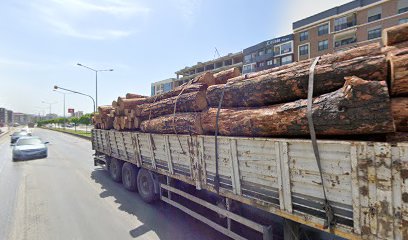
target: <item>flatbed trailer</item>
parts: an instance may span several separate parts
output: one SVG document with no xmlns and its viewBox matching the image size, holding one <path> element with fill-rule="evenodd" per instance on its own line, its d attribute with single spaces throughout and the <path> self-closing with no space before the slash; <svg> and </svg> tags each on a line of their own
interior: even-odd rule
<svg viewBox="0 0 408 240">
<path fill-rule="evenodd" d="M 119 181 L 117 174 L 123 169 L 123 179 L 125 187 L 129 188 L 136 183 L 139 188 L 139 194 L 143 194 L 148 203 L 154 199 L 145 191 L 150 189 L 162 200 L 178 208 L 232 238 L 244 239 L 231 229 L 230 219 L 262 234 L 264 239 L 272 239 L 271 226 L 265 225 L 231 210 L 229 202 L 233 201 L 283 218 L 293 223 L 302 225 L 348 239 L 408 239 L 408 143 L 395 143 L 356 141 L 318 140 L 321 161 L 322 175 L 327 197 L 335 216 L 335 226 L 327 228 L 326 214 L 323 208 L 325 201 L 318 167 L 310 140 L 294 139 L 231 137 L 218 137 L 218 163 L 216 165 L 215 136 L 197 135 L 155 134 L 94 129 L 92 133 L 92 146 L 95 151 L 95 165 L 106 164 L 114 179 Z M 172 194 L 176 194 L 228 218 L 228 227 L 218 224 L 172 200 Z M 209 192 L 226 200 L 226 207 L 219 207 L 169 184 L 172 179 L 194 186 L 197 190 Z M 214 180 L 218 170 L 219 184 Z M 285 239 L 296 239 L 296 232 L 295 237 L 285 236 Z M 135 173 L 129 170 L 130 165 Z M 149 186 L 153 181 L 155 186 Z"/>
</svg>

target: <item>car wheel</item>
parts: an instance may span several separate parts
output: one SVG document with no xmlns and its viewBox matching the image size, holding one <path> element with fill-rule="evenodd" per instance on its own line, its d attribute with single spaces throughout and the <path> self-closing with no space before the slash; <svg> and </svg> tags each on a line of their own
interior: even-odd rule
<svg viewBox="0 0 408 240">
<path fill-rule="evenodd" d="M 120 160 L 113 158 L 112 158 L 109 169 L 110 175 L 113 180 L 117 182 L 121 182 L 122 178 L 122 168 L 123 162 Z"/>
<path fill-rule="evenodd" d="M 140 169 L 137 178 L 137 184 L 139 195 L 141 196 L 142 200 L 146 202 L 147 203 L 151 203 L 155 201 L 158 197 L 154 190 L 154 180 L 152 175 L 148 170 L 144 169 Z"/>
<path fill-rule="evenodd" d="M 130 163 L 127 162 L 123 164 L 122 171 L 122 182 L 125 188 L 126 189 L 130 191 L 137 191 L 137 177 L 139 169 L 134 165 Z"/>
</svg>

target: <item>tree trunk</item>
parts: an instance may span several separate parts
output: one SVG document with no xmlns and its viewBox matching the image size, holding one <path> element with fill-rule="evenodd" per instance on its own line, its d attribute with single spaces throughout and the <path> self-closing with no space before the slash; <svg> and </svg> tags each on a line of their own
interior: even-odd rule
<svg viewBox="0 0 408 240">
<path fill-rule="evenodd" d="M 396 127 L 396 130 L 400 132 L 408 132 L 408 97 L 402 97 L 398 98 L 392 98 L 391 101 L 391 106 L 394 119 Z"/>
<path fill-rule="evenodd" d="M 401 96 L 408 95 L 408 53 L 407 55 L 393 56 L 389 58 L 390 70 L 390 92 L 392 96 Z"/>
<path fill-rule="evenodd" d="M 359 57 L 377 56 L 382 54 L 381 47 L 379 43 L 373 43 L 368 45 L 351 49 L 344 51 L 331 54 L 327 54 L 320 57 L 319 61 L 319 65 L 325 65 L 340 62 L 347 61 Z M 289 64 L 273 68 L 257 72 L 246 74 L 233 78 L 229 79 L 228 82 L 242 81 L 250 79 L 261 76 L 266 74 L 279 72 L 282 71 L 290 71 L 287 69 L 291 69 L 292 71 L 296 71 L 303 68 L 309 68 L 314 59 L 308 59 L 302 61 L 296 62 Z M 393 50 L 392 48 L 387 51 Z"/>
<path fill-rule="evenodd" d="M 145 98 L 134 98 L 132 99 L 122 99 L 118 100 L 118 107 L 120 110 L 131 109 L 132 109 L 142 104 L 149 103 L 149 101 Z"/>
<path fill-rule="evenodd" d="M 141 124 L 141 131 L 144 132 L 166 134 L 183 134 L 198 135 L 203 134 L 203 132 L 201 124 L 200 113 L 194 113 L 177 113 L 174 115 L 172 114 L 144 121 Z"/>
<path fill-rule="evenodd" d="M 179 96 L 169 98 L 161 100 L 161 101 L 149 104 L 144 104 L 139 106 L 139 109 L 135 109 L 136 111 L 136 116 L 140 117 L 143 119 L 150 119 L 174 113 L 175 104 L 177 105 L 176 112 L 198 112 L 203 110 L 207 108 L 206 95 L 206 91 L 202 91 L 198 92 L 195 92 L 183 94 Z"/>
<path fill-rule="evenodd" d="M 207 99 L 209 106 L 214 107 L 218 106 L 221 94 L 225 86 L 225 92 L 222 105 L 224 107 L 249 107 L 264 106 L 272 104 L 287 102 L 305 98 L 307 97 L 307 93 L 309 74 L 309 65 L 294 71 L 283 71 L 276 73 L 271 73 L 247 80 L 230 82 L 224 85 L 215 85 L 208 88 L 207 93 Z M 387 75 L 387 65 L 384 55 L 379 56 L 367 57 L 360 57 L 345 61 L 324 65 L 318 64 L 315 69 L 314 82 L 314 92 L 316 96 L 325 93 L 333 91 L 341 87 L 344 83 L 344 77 L 354 75 L 365 79 L 374 80 L 385 80 Z"/>
<path fill-rule="evenodd" d="M 386 46 L 394 45 L 403 42 L 408 41 L 408 23 L 404 23 L 406 24 L 402 24 L 385 29 L 382 36 L 383 44 Z"/>
<path fill-rule="evenodd" d="M 140 95 L 139 94 L 127 93 L 126 95 L 126 99 L 141 98 L 148 98 L 148 96 Z"/>
<path fill-rule="evenodd" d="M 390 101 L 385 81 L 366 81 L 356 77 L 347 77 L 344 87 L 335 91 L 318 97 L 313 100 L 313 119 L 316 132 L 319 135 L 348 135 L 365 134 L 384 133 L 395 132 L 395 127 L 391 111 Z M 219 131 L 221 135 L 234 136 L 266 137 L 275 136 L 300 136 L 309 134 L 307 115 L 307 100 L 304 99 L 293 102 L 259 108 L 243 108 L 221 109 L 219 119 Z M 217 108 L 211 108 L 201 114 L 201 120 L 204 132 L 208 134 L 214 134 L 215 130 Z"/>
<path fill-rule="evenodd" d="M 239 68 L 235 67 L 214 74 L 215 82 L 217 84 L 223 84 L 227 83 L 228 80 L 235 77 L 241 76 L 241 72 L 240 72 Z"/>
</svg>

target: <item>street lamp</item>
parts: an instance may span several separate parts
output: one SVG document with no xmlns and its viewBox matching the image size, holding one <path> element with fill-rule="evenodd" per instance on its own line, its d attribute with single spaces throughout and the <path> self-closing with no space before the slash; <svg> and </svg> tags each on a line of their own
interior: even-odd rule
<svg viewBox="0 0 408 240">
<path fill-rule="evenodd" d="M 63 128 L 65 129 L 66 121 L 66 115 L 64 114 L 66 114 L 65 110 L 66 112 L 65 97 L 66 93 L 64 92 L 59 91 L 55 89 L 53 89 L 53 91 L 59 93 L 63 94 L 63 112 L 64 124 Z"/>
<path fill-rule="evenodd" d="M 56 102 L 50 102 L 42 101 L 42 103 L 50 105 L 49 106 L 49 113 L 51 117 L 51 107 L 52 105 L 58 103 Z"/>
<path fill-rule="evenodd" d="M 77 91 L 71 90 L 57 86 L 56 84 L 54 87 L 55 90 L 59 89 L 73 93 L 81 95 L 86 96 L 92 99 L 94 108 L 94 112 L 96 112 L 96 108 L 95 99 L 91 96 L 87 94 L 82 93 Z"/>
<path fill-rule="evenodd" d="M 95 72 L 96 80 L 96 97 L 95 95 L 96 102 L 96 106 L 98 106 L 98 72 L 107 71 L 113 71 L 113 69 L 105 69 L 97 70 L 87 66 L 80 63 L 77 63 L 77 65 L 88 69 Z"/>
</svg>

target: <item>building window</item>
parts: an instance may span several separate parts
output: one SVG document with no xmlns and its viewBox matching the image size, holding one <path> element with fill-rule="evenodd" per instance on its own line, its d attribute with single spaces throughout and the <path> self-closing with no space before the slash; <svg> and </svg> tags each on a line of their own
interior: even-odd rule
<svg viewBox="0 0 408 240">
<path fill-rule="evenodd" d="M 254 64 L 247 64 L 249 65 L 244 65 L 243 68 L 243 74 L 249 73 L 252 72 L 252 67 L 253 69 L 252 65 Z"/>
<path fill-rule="evenodd" d="M 290 42 L 286 43 L 285 43 L 280 46 L 280 54 L 282 54 L 291 53 L 292 51 L 292 43 Z"/>
<path fill-rule="evenodd" d="M 307 44 L 299 46 L 299 55 L 301 56 L 308 55 L 309 53 L 309 46 L 310 45 Z"/>
<path fill-rule="evenodd" d="M 408 11 L 408 1 L 406 0 L 399 0 L 398 3 L 398 14 L 400 14 Z"/>
<path fill-rule="evenodd" d="M 369 30 L 368 33 L 368 40 L 379 38 L 381 37 L 381 28 L 374 28 L 376 29 Z"/>
<path fill-rule="evenodd" d="M 334 22 L 334 30 L 337 31 L 338 31 L 352 27 L 356 25 L 356 14 L 353 14 L 345 16 L 335 19 Z"/>
<path fill-rule="evenodd" d="M 381 19 L 382 9 L 382 7 L 377 7 L 373 8 L 369 10 L 368 11 L 368 22 L 376 21 L 377 20 Z"/>
<path fill-rule="evenodd" d="M 273 49 L 271 48 L 267 48 L 267 49 L 266 53 L 269 54 L 273 53 Z"/>
<path fill-rule="evenodd" d="M 325 35 L 329 33 L 329 24 L 327 23 L 323 25 L 320 25 L 318 28 L 318 36 L 320 36 Z"/>
<path fill-rule="evenodd" d="M 265 51 L 264 53 L 264 50 L 262 50 L 258 52 L 258 56 L 260 56 L 264 55 Z"/>
<path fill-rule="evenodd" d="M 270 66 L 273 65 L 273 60 L 268 60 L 266 63 L 266 65 Z"/>
<path fill-rule="evenodd" d="M 252 59 L 251 54 L 247 54 L 249 55 L 245 55 L 244 58 L 244 63 L 252 62 L 251 61 Z"/>
<path fill-rule="evenodd" d="M 308 40 L 308 35 L 309 37 L 308 31 L 303 31 L 305 32 L 301 32 L 300 35 L 300 41 L 303 41 Z"/>
<path fill-rule="evenodd" d="M 280 66 L 280 62 L 281 64 L 280 59 L 281 58 L 276 58 L 272 61 L 274 62 L 274 66 Z"/>
<path fill-rule="evenodd" d="M 274 49 L 274 55 L 280 55 L 280 46 L 275 46 Z"/>
<path fill-rule="evenodd" d="M 282 65 L 283 65 L 287 64 L 292 63 L 293 59 L 292 60 L 292 55 L 287 55 L 289 56 L 282 57 L 281 61 Z"/>
<path fill-rule="evenodd" d="M 353 30 L 353 32 L 344 34 L 341 34 L 337 36 L 335 36 L 335 47 L 338 47 L 350 44 L 357 42 L 357 39 L 356 34 Z"/>
<path fill-rule="evenodd" d="M 322 51 L 328 49 L 328 40 L 322 40 L 324 41 L 319 41 L 318 44 L 318 51 Z"/>
<path fill-rule="evenodd" d="M 399 20 L 399 24 L 401 24 L 408 23 L 408 18 L 404 18 Z"/>
</svg>

